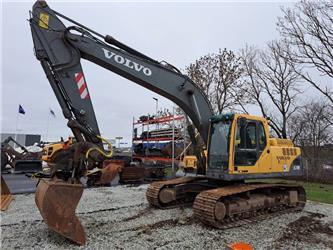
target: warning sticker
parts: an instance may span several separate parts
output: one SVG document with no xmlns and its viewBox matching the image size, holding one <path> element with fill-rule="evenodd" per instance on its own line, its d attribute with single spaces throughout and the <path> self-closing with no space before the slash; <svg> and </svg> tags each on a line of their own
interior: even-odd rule
<svg viewBox="0 0 333 250">
<path fill-rule="evenodd" d="M 39 26 L 43 28 L 48 29 L 49 17 L 49 15 L 44 13 L 40 13 L 40 15 Z"/>
</svg>

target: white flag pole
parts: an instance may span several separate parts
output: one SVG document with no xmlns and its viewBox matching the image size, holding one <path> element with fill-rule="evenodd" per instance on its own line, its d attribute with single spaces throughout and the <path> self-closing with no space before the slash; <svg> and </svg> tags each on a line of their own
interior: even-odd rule
<svg viewBox="0 0 333 250">
<path fill-rule="evenodd" d="M 17 138 L 18 128 L 19 114 L 21 113 L 17 112 L 16 122 L 15 133 L 14 139 L 16 142 Z"/>
</svg>

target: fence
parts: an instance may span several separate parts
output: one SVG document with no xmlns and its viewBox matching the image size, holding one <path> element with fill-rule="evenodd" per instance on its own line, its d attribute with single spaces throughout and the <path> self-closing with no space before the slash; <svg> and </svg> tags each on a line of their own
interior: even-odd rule
<svg viewBox="0 0 333 250">
<path fill-rule="evenodd" d="M 307 157 L 309 158 L 303 158 L 302 162 L 304 167 L 304 175 L 300 179 L 307 181 L 314 182 L 318 182 L 322 183 L 333 184 L 333 160 L 330 158 L 313 158 Z"/>
</svg>

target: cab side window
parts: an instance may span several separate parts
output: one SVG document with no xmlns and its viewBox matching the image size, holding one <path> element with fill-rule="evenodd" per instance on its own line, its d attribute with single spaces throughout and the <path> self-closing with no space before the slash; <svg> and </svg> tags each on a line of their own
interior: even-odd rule
<svg viewBox="0 0 333 250">
<path fill-rule="evenodd" d="M 246 144 L 246 148 L 248 149 L 252 149 L 256 148 L 257 144 L 256 127 L 256 123 L 252 122 L 249 122 L 246 127 L 245 136 Z"/>
<path fill-rule="evenodd" d="M 265 149 L 266 145 L 266 136 L 264 128 L 262 123 L 259 123 L 258 126 L 259 148 L 260 151 L 263 151 Z"/>
<path fill-rule="evenodd" d="M 237 123 L 235 138 L 235 155 L 234 162 L 235 166 L 251 166 L 255 165 L 266 145 L 266 137 L 263 125 L 261 122 L 253 120 L 247 120 L 243 118 L 240 118 Z"/>
<path fill-rule="evenodd" d="M 244 149 L 251 149 L 256 148 L 256 140 L 257 142 L 256 135 L 256 123 L 254 122 L 250 122 L 246 124 L 241 123 L 243 122 L 238 122 L 237 128 L 236 131 L 236 144 L 235 142 L 236 147 Z"/>
</svg>

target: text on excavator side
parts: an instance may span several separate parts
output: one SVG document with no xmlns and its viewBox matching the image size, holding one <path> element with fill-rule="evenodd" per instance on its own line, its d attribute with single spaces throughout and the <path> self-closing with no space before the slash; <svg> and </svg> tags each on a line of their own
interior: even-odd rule
<svg viewBox="0 0 333 250">
<path fill-rule="evenodd" d="M 150 76 L 152 75 L 152 71 L 149 68 L 139 64 L 127 58 L 117 54 L 104 48 L 102 48 L 103 51 L 106 58 L 109 59 L 113 59 L 116 63 L 124 65 L 124 66 L 134 70 L 138 72 L 142 71 L 146 76 Z"/>
</svg>

